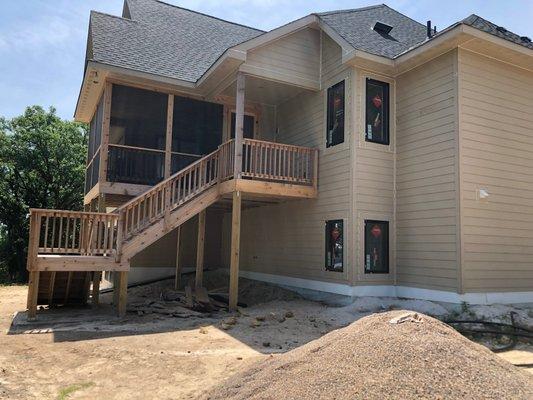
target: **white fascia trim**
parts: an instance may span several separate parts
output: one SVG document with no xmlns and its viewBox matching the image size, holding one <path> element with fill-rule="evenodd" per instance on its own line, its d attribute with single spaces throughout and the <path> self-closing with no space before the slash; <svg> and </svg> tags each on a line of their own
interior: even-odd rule
<svg viewBox="0 0 533 400">
<path fill-rule="evenodd" d="M 314 15 L 311 14 L 272 30 L 254 38 L 233 47 L 232 49 L 245 52 L 263 46 L 281 38 L 318 22 L 318 18 Z"/>
<path fill-rule="evenodd" d="M 454 292 L 445 291 L 402 286 L 384 285 L 369 285 L 351 286 L 347 284 L 326 282 L 306 279 L 241 270 L 239 276 L 246 278 L 281 285 L 325 292 L 354 297 L 366 296 L 371 297 L 399 297 L 442 302 L 457 303 L 465 302 L 476 305 L 503 304 L 533 303 L 533 291 L 527 292 L 492 292 L 459 294 Z"/>
<path fill-rule="evenodd" d="M 139 71 L 110 64 L 93 61 L 88 61 L 88 68 L 92 68 L 99 69 L 114 73 L 131 76 L 137 78 L 145 79 L 150 80 L 157 82 L 181 87 L 191 89 L 195 89 L 195 83 L 178 79 L 166 77 L 151 73 Z"/>
</svg>

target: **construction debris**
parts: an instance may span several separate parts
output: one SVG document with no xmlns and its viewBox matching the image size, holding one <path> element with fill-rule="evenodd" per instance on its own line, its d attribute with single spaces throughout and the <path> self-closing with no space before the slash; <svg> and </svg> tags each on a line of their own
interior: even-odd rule
<svg viewBox="0 0 533 400">
<path fill-rule="evenodd" d="M 417 313 L 407 313 L 402 315 L 401 315 L 390 320 L 389 322 L 392 324 L 400 324 L 406 322 L 410 322 L 419 323 L 423 322 L 423 320 L 421 316 Z"/>
<path fill-rule="evenodd" d="M 391 311 L 368 316 L 287 353 L 263 360 L 243 370 L 203 397 L 210 400 L 227 399 L 338 399 L 412 399 L 429 398 L 453 400 L 474 399 L 533 399 L 533 377 L 496 356 L 487 349 L 467 339 L 444 323 L 425 315 L 402 311 Z M 276 347 L 269 342 L 263 342 L 264 347 Z"/>
<path fill-rule="evenodd" d="M 210 297 L 207 290 L 203 287 L 195 288 L 191 286 L 186 286 L 184 292 L 167 289 L 161 292 L 160 301 L 148 300 L 142 303 L 136 303 L 132 304 L 128 307 L 128 311 L 141 316 L 148 314 L 159 314 L 181 318 L 194 317 L 203 317 L 210 313 L 222 310 L 227 310 L 228 305 Z M 232 325 L 230 322 L 226 324 Z"/>
</svg>

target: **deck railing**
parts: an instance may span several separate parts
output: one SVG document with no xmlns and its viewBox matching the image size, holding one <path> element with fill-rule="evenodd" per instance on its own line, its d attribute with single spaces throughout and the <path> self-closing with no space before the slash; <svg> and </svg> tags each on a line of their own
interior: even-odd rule
<svg viewBox="0 0 533 400">
<path fill-rule="evenodd" d="M 117 246 L 118 215 L 107 213 L 87 212 L 56 210 L 30 209 L 30 244 L 29 252 L 33 254 L 62 254 L 85 255 L 110 255 L 115 254 Z"/>
<path fill-rule="evenodd" d="M 123 237 L 125 241 L 157 220 L 164 217 L 176 208 L 218 182 L 220 148 L 210 154 L 193 163 L 155 186 L 143 194 L 118 208 L 116 212 L 121 215 Z"/>
<path fill-rule="evenodd" d="M 232 178 L 234 174 L 235 141 L 231 140 L 220 145 L 218 149 L 157 184 L 144 193 L 118 208 L 112 213 L 84 212 L 32 209 L 30 213 L 30 235 L 28 263 L 39 254 L 62 254 L 102 256 L 113 255 L 120 262 L 122 243 L 134 236 L 156 221 L 169 217 L 171 212 L 216 184 Z M 309 148 L 250 139 L 244 139 L 241 177 L 247 179 L 279 182 L 300 185 L 317 185 L 318 150 Z"/>
<path fill-rule="evenodd" d="M 244 139 L 242 176 L 254 179 L 283 182 L 298 184 L 309 185 L 313 184 L 316 173 L 315 168 L 317 153 L 316 149 L 304 147 L 264 141 L 249 139 Z"/>
</svg>

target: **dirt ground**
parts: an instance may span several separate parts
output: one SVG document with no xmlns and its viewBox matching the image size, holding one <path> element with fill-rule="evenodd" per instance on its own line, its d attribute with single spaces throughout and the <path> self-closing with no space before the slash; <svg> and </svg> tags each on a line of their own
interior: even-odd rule
<svg viewBox="0 0 533 400">
<path fill-rule="evenodd" d="M 195 399 L 219 384 L 233 374 L 259 360 L 291 350 L 371 313 L 393 309 L 410 309 L 439 317 L 452 314 L 462 319 L 464 314 L 504 321 L 511 310 L 529 325 L 533 325 L 533 309 L 528 307 L 473 307 L 456 310 L 434 302 L 380 298 L 364 298 L 342 307 L 306 300 L 290 291 L 241 279 L 241 300 L 249 305 L 233 315 L 223 311 L 210 314 L 192 314 L 167 307 L 160 295 L 173 284 L 169 281 L 129 289 L 129 311 L 123 319 L 114 316 L 110 303 L 112 294 L 102 294 L 102 305 L 97 309 L 46 309 L 39 312 L 37 322 L 27 323 L 24 311 L 27 290 L 25 286 L 0 286 L 0 399 L 91 399 L 98 398 L 121 399 Z M 521 343 L 511 351 L 499 353 L 505 359 L 533 373 L 533 345 Z M 144 303 L 161 308 L 162 312 L 140 312 Z"/>
</svg>

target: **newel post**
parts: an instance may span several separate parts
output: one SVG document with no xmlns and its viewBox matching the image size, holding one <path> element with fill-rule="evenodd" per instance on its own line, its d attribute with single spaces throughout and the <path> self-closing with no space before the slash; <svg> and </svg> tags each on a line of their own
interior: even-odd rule
<svg viewBox="0 0 533 400">
<path fill-rule="evenodd" d="M 120 210 L 118 215 L 117 228 L 116 243 L 116 247 L 115 262 L 120 263 L 121 261 L 122 249 L 122 245 L 124 234 L 124 212 L 128 212 L 126 211 L 128 210 L 124 211 Z"/>
<path fill-rule="evenodd" d="M 235 146 L 234 169 L 234 179 L 237 179 L 241 177 L 243 152 L 243 136 L 244 114 L 245 88 L 245 76 L 242 72 L 238 72 L 237 75 L 236 88 L 237 86 L 236 95 L 236 109 L 235 116 L 236 114 L 235 129 Z"/>
<path fill-rule="evenodd" d="M 28 286 L 29 286 L 27 299 L 28 319 L 32 320 L 36 318 L 37 305 L 38 301 L 38 294 L 40 273 L 37 269 L 36 262 L 39 244 L 41 225 L 41 214 L 30 210 L 29 233 L 29 242 L 27 258 L 27 268 L 29 272 L 29 279 Z"/>
</svg>

